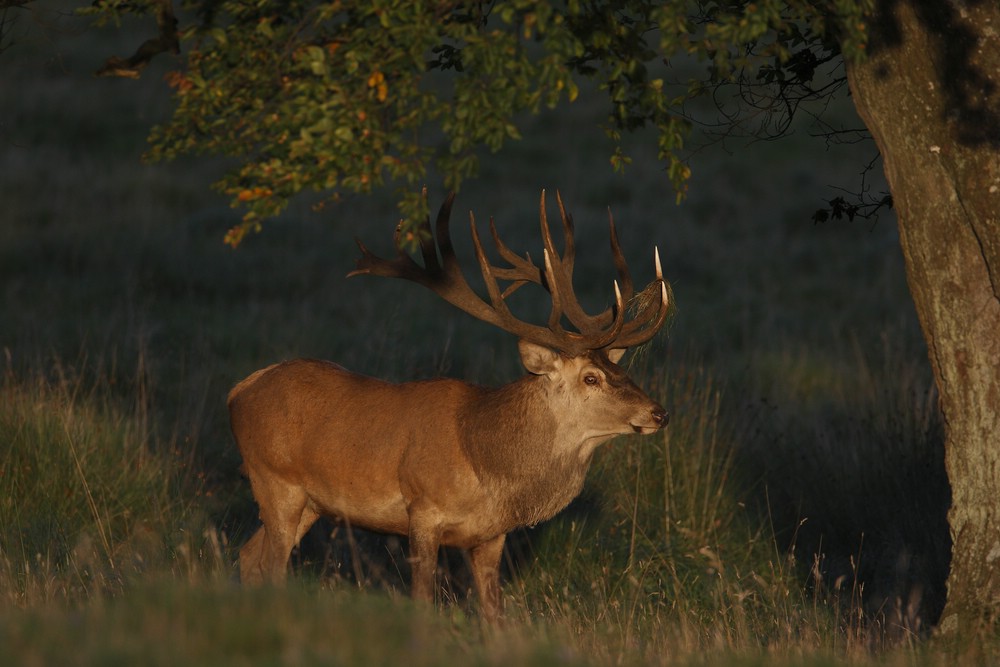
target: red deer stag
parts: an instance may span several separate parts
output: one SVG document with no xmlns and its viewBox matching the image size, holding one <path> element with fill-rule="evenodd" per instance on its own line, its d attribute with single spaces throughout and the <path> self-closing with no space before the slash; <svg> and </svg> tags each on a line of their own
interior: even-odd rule
<svg viewBox="0 0 1000 667">
<path fill-rule="evenodd" d="M 321 514 L 336 517 L 360 528 L 408 536 L 414 598 L 432 601 L 439 545 L 469 549 L 471 569 L 484 616 L 492 620 L 502 611 L 498 567 L 507 532 L 551 518 L 580 493 L 595 447 L 621 433 L 653 434 L 667 423 L 667 412 L 634 384 L 617 364 L 627 347 L 650 341 L 668 314 L 668 291 L 655 253 L 656 279 L 636 296 L 633 319 L 626 320 L 626 305 L 633 296 L 633 285 L 611 220 L 611 249 L 621 284 L 615 282 L 615 305 L 595 316 L 584 313 L 572 288 L 574 245 L 572 222 L 559 199 L 565 242 L 563 256 L 558 255 L 547 223 L 544 190 L 541 199 L 541 229 L 544 245 L 544 268 L 512 252 L 499 238 L 491 219 L 490 228 L 497 251 L 509 267 L 490 264 L 471 219 L 474 249 L 488 293 L 488 302 L 477 295 L 462 276 L 450 239 L 449 220 L 454 194 L 445 201 L 437 217 L 435 243 L 426 219 L 420 236 L 423 267 L 401 251 L 395 260 L 379 259 L 358 240 L 362 255 L 353 273 L 401 278 L 422 284 L 465 312 L 519 337 L 520 357 L 529 374 L 495 390 L 454 379 L 437 379 L 396 384 L 350 372 L 330 362 L 300 359 L 273 365 L 254 373 L 234 387 L 228 398 L 232 426 L 263 524 L 239 553 L 242 581 L 283 581 L 291 550 Z M 530 282 L 547 289 L 553 306 L 546 327 L 515 320 L 505 301 L 511 292 Z M 503 292 L 497 281 L 510 283 Z M 564 328 L 564 318 L 575 330 Z"/>
</svg>

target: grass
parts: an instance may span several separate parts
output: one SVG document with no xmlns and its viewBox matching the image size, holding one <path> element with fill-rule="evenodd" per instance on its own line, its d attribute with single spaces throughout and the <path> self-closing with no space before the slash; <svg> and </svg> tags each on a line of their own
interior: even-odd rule
<svg viewBox="0 0 1000 667">
<path fill-rule="evenodd" d="M 493 216 L 514 249 L 535 249 L 538 190 L 559 188 L 579 227 L 578 290 L 594 308 L 606 302 L 613 271 L 606 249 L 606 207 L 611 206 L 638 283 L 651 278 L 650 245 L 658 244 L 680 308 L 669 335 L 630 355 L 632 376 L 672 411 L 671 427 L 656 437 L 619 439 L 600 449 L 582 497 L 550 523 L 512 535 L 505 563 L 506 624 L 495 631 L 479 627 L 460 556 L 444 558 L 443 604 L 434 612 L 408 601 L 404 544 L 395 538 L 314 530 L 295 558 L 298 574 L 287 590 L 246 590 L 234 584 L 236 550 L 255 525 L 255 510 L 228 431 L 224 400 L 229 387 L 254 369 L 293 355 L 332 358 L 360 371 L 400 380 L 446 374 L 495 385 L 520 373 L 513 340 L 449 309 L 416 286 L 345 276 L 353 265 L 355 235 L 386 252 L 396 213 L 389 198 L 355 199 L 321 214 L 297 209 L 233 253 L 220 242 L 235 215 L 206 188 L 218 166 L 206 161 L 142 166 L 143 129 L 164 112 L 161 61 L 139 83 L 90 79 L 103 54 L 130 50 L 112 34 L 91 35 L 42 4 L 37 25 L 0 58 L 0 85 L 19 94 L 0 97 L 0 351 L 0 594 L 0 663 L 303 664 L 572 664 L 576 665 L 951 664 L 995 656 L 990 644 L 946 646 L 926 638 L 942 600 L 949 548 L 939 419 L 925 351 L 908 294 L 893 223 L 811 225 L 810 216 L 834 185 L 851 184 L 866 155 L 855 147 L 820 153 L 806 137 L 699 154 L 690 200 L 675 208 L 664 175 L 640 136 L 626 179 L 610 174 L 601 142 L 579 143 L 576 135 L 603 114 L 599 107 L 580 106 L 527 121 L 524 141 L 485 161 L 483 178 L 463 189 L 457 207 Z"/>
</svg>

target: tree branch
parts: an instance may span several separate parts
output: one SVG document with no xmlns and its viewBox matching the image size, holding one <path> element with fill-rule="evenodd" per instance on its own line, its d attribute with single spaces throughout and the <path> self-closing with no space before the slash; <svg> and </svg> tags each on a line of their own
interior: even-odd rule
<svg viewBox="0 0 1000 667">
<path fill-rule="evenodd" d="M 10 46 L 10 41 L 6 39 L 16 22 L 17 16 L 10 11 L 13 10 L 22 9 L 31 0 L 0 0 L 0 54 Z"/>
<path fill-rule="evenodd" d="M 158 36 L 149 39 L 142 43 L 132 56 L 125 58 L 111 56 L 102 67 L 95 72 L 95 76 L 110 76 L 137 79 L 150 60 L 157 55 L 168 51 L 175 54 L 180 52 L 177 28 L 177 20 L 174 14 L 171 0 L 155 0 L 157 7 L 157 22 L 159 30 Z"/>
</svg>

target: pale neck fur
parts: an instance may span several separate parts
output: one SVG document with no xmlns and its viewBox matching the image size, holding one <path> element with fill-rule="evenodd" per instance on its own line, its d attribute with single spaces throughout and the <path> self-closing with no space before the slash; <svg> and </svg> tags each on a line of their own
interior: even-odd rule
<svg viewBox="0 0 1000 667">
<path fill-rule="evenodd" d="M 554 410 L 559 410 L 559 390 L 542 377 L 526 376 L 512 383 L 485 393 L 460 415 L 463 448 L 480 481 L 507 509 L 512 521 L 518 525 L 533 524 L 551 517 L 573 499 L 580 491 L 595 447 L 612 436 L 585 432 L 575 419 L 557 421 Z"/>
</svg>

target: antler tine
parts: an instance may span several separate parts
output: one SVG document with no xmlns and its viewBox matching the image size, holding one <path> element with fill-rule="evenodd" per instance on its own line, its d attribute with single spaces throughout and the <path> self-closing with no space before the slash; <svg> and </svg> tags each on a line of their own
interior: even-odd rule
<svg viewBox="0 0 1000 667">
<path fill-rule="evenodd" d="M 379 258 L 367 248 L 359 238 L 354 238 L 363 256 L 356 261 L 356 268 L 347 274 L 347 278 L 359 275 L 378 275 L 388 277 L 397 277 L 416 280 L 422 268 L 408 256 L 403 254 L 391 261 Z"/>
<path fill-rule="evenodd" d="M 479 237 L 475 222 L 474 216 L 470 210 L 470 230 L 476 256 L 492 304 L 495 309 L 510 313 L 500 289 L 496 278 L 493 273 L 494 269 L 489 262 Z"/>
<path fill-rule="evenodd" d="M 562 350 L 573 349 L 574 353 L 583 351 L 573 344 L 572 335 L 564 331 L 558 326 L 541 327 L 518 320 L 510 311 L 505 299 L 514 288 L 501 293 L 497 280 L 499 272 L 518 276 L 519 285 L 529 281 L 541 283 L 540 277 L 536 278 L 538 270 L 534 265 L 513 254 L 504 246 L 505 250 L 515 259 L 518 268 L 508 269 L 492 266 L 487 258 L 476 227 L 474 217 L 470 211 L 470 229 L 476 256 L 496 318 L 489 320 L 508 332 L 528 340 Z M 559 308 L 559 299 L 557 291 L 553 298 L 553 313 Z M 491 228 L 495 242 L 499 240 L 491 219 Z"/>
<path fill-rule="evenodd" d="M 626 304 L 634 298 L 634 284 L 621 248 L 613 216 L 609 209 L 609 233 L 613 260 L 621 282 L 621 287 L 616 280 L 616 305 L 594 316 L 586 314 L 576 299 L 568 269 L 572 269 L 574 249 L 572 218 L 566 213 L 558 191 L 557 196 L 566 239 L 566 253 L 561 259 L 556 251 L 548 225 L 545 207 L 545 193 L 543 189 L 540 206 L 540 218 L 546 254 L 546 279 L 553 296 L 553 313 L 550 317 L 550 327 L 562 327 L 559 323 L 563 314 L 579 330 L 587 348 L 592 349 L 633 345 L 648 341 L 665 320 L 669 308 L 666 297 L 654 300 L 650 287 L 650 295 L 643 299 L 649 301 L 649 306 L 643 307 L 633 320 L 626 323 Z M 657 268 L 657 283 L 664 284 L 657 251 L 654 257 Z"/>
<path fill-rule="evenodd" d="M 460 272 L 450 235 L 450 218 L 452 206 L 456 195 L 455 192 L 450 192 L 439 210 L 435 226 L 437 241 L 437 246 L 440 251 L 442 264 L 445 271 L 449 273 Z M 435 265 L 437 264 L 436 255 L 433 247 L 434 241 L 427 241 L 431 247 L 431 254 L 435 256 Z M 424 191 L 426 197 L 426 187 Z"/>
<path fill-rule="evenodd" d="M 546 199 L 545 201 L 546 192 L 543 188 L 540 197 L 540 226 L 544 249 L 549 255 L 558 257 L 551 235 L 547 219 L 546 206 Z"/>
<path fill-rule="evenodd" d="M 473 316 L 490 322 L 494 320 L 492 309 L 479 298 L 463 279 L 450 240 L 448 227 L 454 194 L 445 199 L 438 214 L 437 221 L 438 243 L 430 232 L 429 217 L 417 230 L 421 232 L 420 247 L 424 262 L 422 267 L 398 245 L 400 230 L 397 226 L 396 236 L 398 256 L 392 260 L 381 258 L 372 253 L 360 240 L 356 240 L 362 255 L 357 261 L 355 270 L 349 273 L 348 277 L 359 275 L 373 275 L 405 279 L 427 287 L 449 302 Z M 444 268 L 437 258 L 439 245 L 444 263 Z"/>
<path fill-rule="evenodd" d="M 656 311 L 655 318 L 646 321 L 649 323 L 644 327 L 636 327 L 635 331 L 628 334 L 624 334 L 619 338 L 621 347 L 629 347 L 644 344 L 653 338 L 665 322 L 670 309 L 667 287 L 665 282 L 659 282 L 661 292 L 660 297 L 659 306 Z"/>
<path fill-rule="evenodd" d="M 425 268 L 429 271 L 435 272 L 440 271 L 440 266 L 434 241 L 431 233 L 429 217 L 423 220 L 416 228 L 421 255 L 423 259 Z M 398 239 L 398 230 L 396 239 L 395 239 L 398 255 L 409 259 Z"/>
<path fill-rule="evenodd" d="M 429 271 L 436 272 L 440 270 L 436 248 L 431 232 L 429 215 L 415 225 L 415 231 L 425 268 Z M 403 220 L 399 220 L 393 238 L 398 258 L 412 261 L 404 248 L 405 244 L 401 242 Z M 450 216 L 450 210 L 453 197 L 446 200 L 439 211 L 439 219 L 443 212 L 446 216 Z M 426 204 L 427 196 L 427 190 L 425 186 L 422 190 L 422 196 Z"/>
<path fill-rule="evenodd" d="M 568 287 L 568 291 L 572 294 L 572 286 L 566 284 L 565 276 L 561 271 L 557 273 L 553 262 L 558 262 L 559 256 L 553 242 L 547 218 L 545 197 L 547 192 L 542 188 L 540 199 L 540 224 L 543 246 L 544 273 L 546 280 L 546 287 L 550 293 L 553 305 L 550 317 L 550 328 L 555 327 L 561 328 L 561 318 L 564 313 L 562 301 L 562 295 L 564 288 Z"/>
<path fill-rule="evenodd" d="M 504 291 L 503 296 L 505 298 L 528 282 L 543 285 L 543 272 L 531 261 L 530 257 L 522 258 L 507 247 L 499 237 L 493 217 L 490 217 L 489 225 L 492 238 L 499 254 L 512 268 L 493 267 L 494 274 L 500 279 L 511 281 L 511 285 Z"/>
<path fill-rule="evenodd" d="M 574 228 L 572 216 L 567 213 L 561 198 L 561 193 L 557 189 L 556 197 L 564 234 L 564 252 L 562 257 L 562 261 L 567 277 L 571 281 L 573 276 L 575 261 L 575 243 Z"/>
<path fill-rule="evenodd" d="M 502 309 L 510 320 L 515 320 L 503 300 L 528 281 L 544 286 L 549 292 L 552 303 L 547 329 L 529 331 L 521 329 L 519 336 L 547 344 L 558 349 L 579 353 L 588 348 L 586 336 L 567 331 L 562 325 L 565 303 L 564 295 L 566 282 L 564 273 L 558 273 L 559 258 L 552 241 L 543 207 L 542 212 L 544 270 L 540 270 L 529 258 L 522 258 L 511 250 L 500 238 L 493 218 L 490 219 L 490 232 L 498 252 L 512 267 L 506 268 L 493 266 L 487 261 L 478 236 L 477 230 L 473 229 L 473 237 L 482 272 L 491 298 L 498 309 Z M 569 252 L 573 252 L 571 223 L 563 214 L 564 230 L 567 234 L 566 241 Z M 511 285 L 501 293 L 496 285 L 496 278 L 512 281 Z M 572 286 L 569 284 L 569 294 L 572 299 Z M 579 307 L 574 298 L 571 303 Z M 521 326 L 530 326 L 517 322 Z"/>
<path fill-rule="evenodd" d="M 613 319 L 610 327 L 604 332 L 592 340 L 588 340 L 588 346 L 592 349 L 599 349 L 608 347 L 618 339 L 625 325 L 625 318 L 626 310 L 623 296 L 617 281 L 614 281 L 614 287 L 616 302 Z"/>
<path fill-rule="evenodd" d="M 403 278 L 426 285 L 430 278 L 439 274 L 441 270 L 434 239 L 431 233 L 429 217 L 417 224 L 415 230 L 424 264 L 423 269 L 406 253 L 401 240 L 403 221 L 399 221 L 392 237 L 398 254 L 395 260 L 386 260 L 378 257 L 367 248 L 358 237 L 355 240 L 363 256 L 357 260 L 355 270 L 348 273 L 347 277 L 367 274 Z M 446 199 L 438 213 L 438 225 L 444 217 L 446 225 L 449 217 L 454 196 L 453 194 Z M 422 193 L 426 200 L 426 187 Z"/>
<path fill-rule="evenodd" d="M 609 207 L 609 233 L 612 256 L 622 287 L 624 303 L 628 303 L 632 300 L 634 293 L 634 286 L 631 275 L 621 249 L 612 213 Z M 609 308 L 592 318 L 598 328 L 608 327 L 616 321 L 617 311 Z"/>
<path fill-rule="evenodd" d="M 546 274 L 549 285 L 550 292 L 554 289 L 558 290 L 562 299 L 561 308 L 568 320 L 586 337 L 600 336 L 603 328 L 612 321 L 611 308 L 596 316 L 590 316 L 583 309 L 576 298 L 572 282 L 572 273 L 575 251 L 575 243 L 573 239 L 573 228 L 570 216 L 566 215 L 558 194 L 566 243 L 566 257 L 560 257 L 554 245 L 548 223 L 545 202 L 545 190 L 542 190 L 540 204 L 540 221 L 544 247 L 549 256 L 551 271 L 547 267 Z"/>
<path fill-rule="evenodd" d="M 624 293 L 624 297 L 626 302 L 632 298 L 634 290 L 632 279 L 621 249 L 612 212 L 609 207 L 608 213 L 609 217 L 610 241 L 613 258 L 617 271 L 621 280 Z"/>
<path fill-rule="evenodd" d="M 624 327 L 621 334 L 614 342 L 613 347 L 629 347 L 642 344 L 649 341 L 663 325 L 670 310 L 670 298 L 667 284 L 663 278 L 661 265 L 658 250 L 654 248 L 654 261 L 656 272 L 656 279 L 634 298 L 640 303 L 640 310 L 635 316 L 633 320 Z"/>
<path fill-rule="evenodd" d="M 562 331 L 561 319 L 563 315 L 563 309 L 561 293 L 558 287 L 558 282 L 554 275 L 553 267 L 549 251 L 547 248 L 543 250 L 543 257 L 545 269 L 545 273 L 551 298 L 552 306 L 549 318 L 549 328 L 555 331 Z"/>
</svg>

